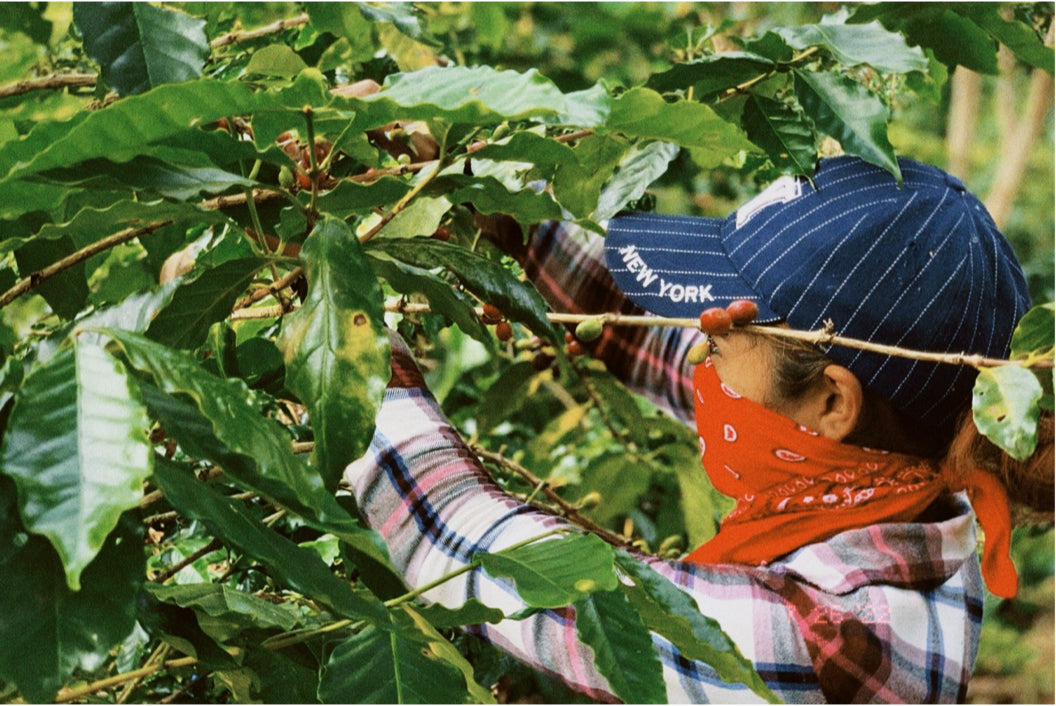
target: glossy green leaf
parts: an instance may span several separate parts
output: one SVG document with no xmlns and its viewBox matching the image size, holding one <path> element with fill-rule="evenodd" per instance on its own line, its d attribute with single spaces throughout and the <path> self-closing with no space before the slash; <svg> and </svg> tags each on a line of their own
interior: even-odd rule
<svg viewBox="0 0 1056 706">
<path fill-rule="evenodd" d="M 919 47 L 909 47 L 902 35 L 885 29 L 878 21 L 865 24 L 842 24 L 834 22 L 774 29 L 792 48 L 801 50 L 814 46 L 820 47 L 844 66 L 868 65 L 884 73 L 906 73 L 916 71 L 922 72 L 927 70 L 927 59 Z"/>
<path fill-rule="evenodd" d="M 747 100 L 742 117 L 742 123 L 750 139 L 765 150 L 774 166 L 787 174 L 812 176 L 816 160 L 816 140 L 810 123 L 803 115 L 784 103 L 753 94 Z"/>
<path fill-rule="evenodd" d="M 751 662 L 745 658 L 715 620 L 703 614 L 692 597 L 646 564 L 621 551 L 615 557 L 621 571 L 632 579 L 634 585 L 626 590 L 628 599 L 649 629 L 670 641 L 686 659 L 702 661 L 715 669 L 720 678 L 728 682 L 746 684 L 756 694 L 772 703 L 778 703 L 777 698 L 756 672 Z"/>
<path fill-rule="evenodd" d="M 1013 332 L 1010 347 L 1012 357 L 1023 357 L 1032 353 L 1052 355 L 1052 350 L 1056 342 L 1056 305 L 1050 302 L 1034 306 L 1021 318 Z"/>
<path fill-rule="evenodd" d="M 200 76 L 209 53 L 209 46 L 204 30 L 205 22 L 191 17 L 179 11 L 146 3 L 101 2 L 74 5 L 74 18 L 83 36 L 87 53 L 100 64 L 103 78 L 110 87 L 124 95 L 141 93 L 164 83 L 186 81 Z"/>
<path fill-rule="evenodd" d="M 203 370 L 191 355 L 162 346 L 142 336 L 113 329 L 101 330 L 121 346 L 131 366 L 151 376 L 164 395 L 148 394 L 147 399 L 153 413 L 166 419 L 166 430 L 194 455 L 215 462 L 240 483 L 254 490 L 301 517 L 319 530 L 332 532 L 383 561 L 388 560 L 371 539 L 370 534 L 339 505 L 333 495 L 324 488 L 319 475 L 307 467 L 292 451 L 288 434 L 278 423 L 262 416 L 250 403 L 251 393 L 242 380 L 219 378 Z"/>
<path fill-rule="evenodd" d="M 647 88 L 633 88 L 615 99 L 607 128 L 631 137 L 651 138 L 669 141 L 684 147 L 697 147 L 730 157 L 742 150 L 751 149 L 751 144 L 738 127 L 722 119 L 709 107 L 700 103 L 686 101 L 666 102 L 660 94 Z"/>
<path fill-rule="evenodd" d="M 1030 456 L 1037 444 L 1037 425 L 1040 411 L 1038 406 L 1043 394 L 1043 389 L 1037 378 L 1030 370 L 1017 366 L 1008 365 L 980 370 L 973 390 L 972 413 L 977 427 L 991 441 L 1017 460 L 1023 460 Z"/>
<path fill-rule="evenodd" d="M 480 212 L 485 214 L 504 213 L 512 216 L 523 223 L 537 223 L 544 220 L 560 219 L 562 215 L 561 209 L 548 194 L 535 192 L 529 189 L 510 191 L 498 180 L 490 176 L 467 177 L 462 175 L 453 174 L 438 177 L 433 183 L 434 189 L 443 194 L 445 199 L 452 203 L 470 203 Z"/>
<path fill-rule="evenodd" d="M 486 345 L 492 345 L 493 339 L 474 310 L 472 304 L 461 299 L 457 296 L 452 286 L 427 270 L 400 261 L 374 255 L 366 255 L 371 267 L 378 276 L 384 279 L 396 291 L 404 295 L 421 294 L 429 301 L 431 311 L 443 315 L 453 322 L 463 331 Z"/>
<path fill-rule="evenodd" d="M 669 165 L 679 155 L 679 148 L 671 143 L 661 142 L 635 143 L 620 160 L 614 175 L 605 185 L 600 192 L 596 207 L 590 215 L 592 220 L 599 222 L 612 218 L 627 205 L 643 196 L 651 184 L 666 173 Z"/>
<path fill-rule="evenodd" d="M 502 265 L 453 244 L 428 239 L 390 240 L 381 238 L 370 241 L 367 245 L 367 252 L 381 252 L 401 261 L 426 269 L 442 266 L 457 278 L 465 288 L 481 299 L 497 306 L 509 319 L 525 323 L 537 334 L 557 342 L 559 336 L 546 317 L 547 307 L 541 296 L 531 285 L 519 281 Z"/>
<path fill-rule="evenodd" d="M 82 572 L 98 553 L 125 510 L 137 506 L 142 496 L 142 483 L 150 474 L 151 449 L 146 436 L 147 418 L 136 387 L 130 384 L 126 368 L 97 345 L 76 339 L 72 345 L 29 373 L 17 394 L 0 454 L 0 467 L 18 486 L 20 511 L 27 530 L 45 536 L 53 544 L 65 568 L 67 582 L 72 590 L 80 588 Z"/>
<path fill-rule="evenodd" d="M 980 73 L 997 74 L 996 45 L 988 33 L 972 20 L 962 14 L 963 8 L 972 4 L 884 2 L 858 7 L 848 19 L 848 23 L 866 23 L 878 19 L 888 30 L 901 31 L 909 44 L 931 49 L 942 62 L 952 68 L 959 65 Z"/>
<path fill-rule="evenodd" d="M 455 609 L 448 608 L 440 603 L 436 603 L 421 607 L 419 611 L 424 620 L 437 629 L 446 629 L 485 623 L 499 623 L 505 616 L 501 610 L 486 605 L 475 598 L 470 598 L 466 603 Z"/>
<path fill-rule="evenodd" d="M 302 58 L 288 46 L 281 44 L 276 44 L 262 47 L 254 52 L 245 68 L 245 74 L 259 76 L 292 78 L 308 67 Z"/>
<path fill-rule="evenodd" d="M 0 550 L 0 599 L 5 607 L 0 616 L 0 679 L 16 685 L 22 697 L 30 703 L 51 703 L 60 687 L 67 683 L 75 671 L 95 672 L 110 656 L 111 650 L 125 639 L 134 629 L 136 596 L 144 580 L 143 527 L 137 515 L 124 515 L 95 558 L 80 575 L 80 590 L 72 591 L 67 584 L 62 564 L 51 545 L 41 537 L 20 535 L 13 544 L 0 535 L 0 542 L 8 545 Z M 11 484 L 0 477 L 0 507 L 12 508 L 14 502 Z"/>
<path fill-rule="evenodd" d="M 257 182 L 213 166 L 198 166 L 167 162 L 151 157 L 141 157 L 125 163 L 117 163 L 102 159 L 89 160 L 73 167 L 52 169 L 42 172 L 38 177 L 59 185 L 68 184 L 110 190 L 122 187 L 134 192 L 181 200 L 194 198 L 201 194 L 218 194 L 234 188 L 244 189 L 259 186 Z"/>
<path fill-rule="evenodd" d="M 328 32 L 338 38 L 345 39 L 348 43 L 349 50 L 348 60 L 354 62 L 368 61 L 372 57 L 374 50 L 374 44 L 372 40 L 373 28 L 357 4 L 353 3 L 325 2 L 317 2 L 307 7 L 312 25 L 322 32 Z"/>
<path fill-rule="evenodd" d="M 1044 70 L 1051 74 L 1054 72 L 1054 48 L 1046 45 L 1033 29 L 1023 22 L 1007 21 L 1000 15 L 1001 7 L 999 3 L 963 3 L 958 5 L 957 11 L 969 17 L 995 39 L 1009 48 L 1018 59 L 1030 65 Z"/>
<path fill-rule="evenodd" d="M 555 196 L 574 216 L 581 217 L 589 215 L 597 209 L 602 188 L 611 178 L 615 169 L 631 147 L 631 142 L 613 133 L 603 135 L 593 135 L 579 141 L 574 151 L 577 162 L 562 164 L 553 178 L 553 191 Z"/>
<path fill-rule="evenodd" d="M 332 652 L 323 670 L 319 684 L 319 699 L 325 703 L 495 703 L 491 693 L 474 681 L 472 665 L 427 621 L 412 607 L 404 605 L 392 614 L 393 622 L 389 632 L 368 628 L 342 643 Z"/>
<path fill-rule="evenodd" d="M 308 294 L 301 308 L 284 318 L 278 345 L 283 352 L 286 365 L 286 385 L 308 409 L 315 440 L 313 455 L 316 467 L 328 488 L 336 488 L 347 465 L 364 454 L 373 436 L 375 418 L 390 375 L 389 340 L 384 328 L 383 294 L 355 236 L 345 222 L 325 216 L 306 241 L 301 253 L 308 283 Z"/>
<path fill-rule="evenodd" d="M 13 32 L 23 32 L 38 44 L 45 44 L 49 42 L 52 32 L 52 22 L 43 16 L 47 6 L 32 2 L 11 2 L 5 4 L 0 15 L 0 27 Z"/>
<path fill-rule="evenodd" d="M 253 629 L 290 631 L 301 623 L 301 611 L 292 603 L 275 603 L 225 585 L 209 583 L 165 585 L 149 584 L 146 589 L 160 601 L 193 610 L 198 616 L 197 620 L 205 632 L 222 641 L 244 630 Z"/>
<path fill-rule="evenodd" d="M 147 330 L 146 335 L 157 342 L 176 348 L 194 349 L 204 343 L 211 325 L 228 317 L 236 300 L 243 294 L 258 272 L 268 262 L 263 258 L 243 258 L 225 262 L 202 273 L 189 282 L 182 282 L 169 304 L 158 313 Z"/>
<path fill-rule="evenodd" d="M 443 120 L 452 124 L 496 125 L 506 120 L 522 120 L 530 118 L 557 115 L 566 107 L 565 95 L 550 81 L 534 69 L 521 73 L 510 70 L 499 71 L 487 66 L 468 67 L 452 66 L 446 68 L 430 67 L 408 73 L 394 74 L 387 77 L 382 91 L 358 102 L 367 104 L 367 115 L 357 118 L 357 124 L 366 118 L 369 128 L 396 120 Z"/>
<path fill-rule="evenodd" d="M 258 648 L 253 645 L 246 645 L 241 669 L 214 673 L 217 680 L 226 684 L 232 691 L 232 697 L 235 703 L 306 704 L 318 703 L 317 690 L 319 679 L 319 660 L 310 653 L 296 652 L 291 650 L 277 651 Z M 240 692 L 233 686 L 239 682 L 246 691 Z"/>
<path fill-rule="evenodd" d="M 522 600 L 530 606 L 540 608 L 557 608 L 566 606 L 596 591 L 612 591 L 617 585 L 612 547 L 595 535 L 573 534 L 554 540 L 539 541 L 519 548 L 492 553 L 478 553 L 473 556 L 490 576 L 512 579 Z"/>
<path fill-rule="evenodd" d="M 838 140 L 846 153 L 855 155 L 890 172 L 901 182 L 901 174 L 893 148 L 887 137 L 887 122 L 889 111 L 878 98 L 861 85 L 851 79 L 835 74 L 795 71 L 795 87 L 798 100 L 819 131 Z"/>
<path fill-rule="evenodd" d="M 319 211 L 337 217 L 344 218 L 354 213 L 367 211 L 382 204 L 394 203 L 404 196 L 411 188 L 405 180 L 387 176 L 365 185 L 349 181 L 342 181 L 333 189 L 321 195 L 318 200 Z"/>
<path fill-rule="evenodd" d="M 366 620 L 375 624 L 387 622 L 384 605 L 367 592 L 353 590 L 350 584 L 333 573 L 314 551 L 298 546 L 287 538 L 261 524 L 239 502 L 226 497 L 198 481 L 190 470 L 181 468 L 165 460 L 159 460 L 155 465 L 154 478 L 168 501 L 185 517 L 201 521 L 217 538 L 257 560 L 267 568 L 270 575 L 288 587 L 313 598 L 343 616 Z"/>
<path fill-rule="evenodd" d="M 576 601 L 574 605 L 576 632 L 582 642 L 590 647 L 593 653 L 593 665 L 607 680 L 615 695 L 626 703 L 666 703 L 666 685 L 664 681 L 662 664 L 648 630 L 622 591 L 600 591 Z"/>
<path fill-rule="evenodd" d="M 704 97 L 736 86 L 774 70 L 777 65 L 772 59 L 751 52 L 730 51 L 706 56 L 694 61 L 679 63 L 666 70 L 652 75 L 646 83 L 647 87 L 657 91 L 664 92 L 693 88 L 698 97 Z"/>
<path fill-rule="evenodd" d="M 150 636 L 164 640 L 182 653 L 196 658 L 198 662 L 208 669 L 221 669 L 234 667 L 237 663 L 217 641 L 214 637 L 206 633 L 199 624 L 197 616 L 191 609 L 161 601 L 156 597 L 148 584 L 137 600 L 137 621 Z"/>
</svg>

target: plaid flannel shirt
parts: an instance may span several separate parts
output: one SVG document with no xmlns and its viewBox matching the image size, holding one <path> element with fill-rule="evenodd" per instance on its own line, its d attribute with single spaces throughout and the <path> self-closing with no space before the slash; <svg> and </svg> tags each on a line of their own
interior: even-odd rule
<svg viewBox="0 0 1056 706">
<path fill-rule="evenodd" d="M 936 521 L 877 525 L 845 532 L 823 542 L 808 545 L 765 566 L 699 565 L 648 558 L 643 559 L 695 599 L 702 612 L 718 621 L 778 697 L 788 702 L 963 702 L 975 657 L 982 617 L 983 587 L 978 565 L 973 513 L 962 495 L 949 498 L 950 509 Z M 467 564 L 477 551 L 497 551 L 567 522 L 524 505 L 499 490 L 449 424 L 419 376 L 419 383 L 387 390 L 370 451 L 345 472 L 368 522 L 384 536 L 393 560 L 412 586 L 420 586 Z M 555 223 L 541 225 L 524 260 L 525 270 L 556 311 L 635 311 L 616 289 L 602 262 L 603 239 Z M 692 423 L 691 376 L 683 356 L 698 334 L 689 330 L 608 327 L 593 351 L 615 374 L 679 419 Z M 507 651 L 599 701 L 615 700 L 604 677 L 595 670 L 591 650 L 577 640 L 572 607 L 470 628 Z M 710 666 L 684 658 L 671 643 L 654 633 L 653 641 L 661 657 L 669 702 L 759 702 L 759 698 L 745 686 L 723 682 Z M 524 607 L 511 586 L 476 569 L 424 594 L 425 599 L 456 608 L 472 596 L 511 615 Z"/>
</svg>

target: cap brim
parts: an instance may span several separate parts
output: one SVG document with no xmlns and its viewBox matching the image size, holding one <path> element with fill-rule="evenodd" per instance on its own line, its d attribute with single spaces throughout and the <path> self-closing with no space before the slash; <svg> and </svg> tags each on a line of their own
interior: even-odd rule
<svg viewBox="0 0 1056 706">
<path fill-rule="evenodd" d="M 735 300 L 746 299 L 755 302 L 759 308 L 758 323 L 772 323 L 782 318 L 772 311 L 763 297 L 749 286 L 731 262 L 722 244 L 721 235 L 723 219 L 643 213 L 617 217 L 609 220 L 605 245 L 606 265 L 620 289 L 637 305 L 648 311 L 661 316 L 691 318 L 712 307 L 725 307 Z"/>
</svg>

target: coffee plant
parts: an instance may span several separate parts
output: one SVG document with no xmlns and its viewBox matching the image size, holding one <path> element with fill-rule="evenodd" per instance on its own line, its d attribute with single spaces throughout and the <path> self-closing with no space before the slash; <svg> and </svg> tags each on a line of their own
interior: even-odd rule
<svg viewBox="0 0 1056 706">
<path fill-rule="evenodd" d="M 632 549 L 672 556 L 709 538 L 726 506 L 703 482 L 693 434 L 621 388 L 588 353 L 596 322 L 568 341 L 516 264 L 480 234 L 479 217 L 501 214 L 528 228 L 558 218 L 592 232 L 622 209 L 650 207 L 652 183 L 720 169 L 750 189 L 781 174 L 811 175 L 819 155 L 840 149 L 900 175 L 887 128 L 892 106 L 912 95 L 935 101 L 954 66 L 994 74 L 998 47 L 1007 47 L 1021 66 L 1053 71 L 1053 52 L 1042 41 L 1053 8 L 988 4 L 880 4 L 759 30 L 661 6 L 568 9 L 492 3 L 184 4 L 31 2 L 0 5 L 0 307 L 0 691 L 6 699 L 89 701 L 491 702 L 505 696 L 499 676 L 518 667 L 453 628 L 510 617 L 475 601 L 455 610 L 426 605 L 402 584 L 376 534 L 363 525 L 341 479 L 343 468 L 366 451 L 390 369 L 388 327 L 398 329 L 413 346 L 440 401 L 509 492 L 545 501 L 613 541 L 582 534 L 475 558 L 474 567 L 512 579 L 525 603 L 539 610 L 617 591 L 642 620 L 626 621 L 612 610 L 581 611 L 576 628 L 604 659 L 597 664 L 626 701 L 664 701 L 659 660 L 633 648 L 655 632 L 765 698 L 773 697 L 730 640 L 684 594 L 635 559 Z M 976 421 L 994 442 L 1020 458 L 1035 448 L 1039 412 L 1052 409 L 1052 369 L 1030 367 L 1053 359 L 1052 303 L 1026 314 L 1012 351 L 1024 364 L 983 369 L 977 390 Z M 535 21 L 540 29 L 562 11 L 597 25 L 591 62 L 619 45 L 622 63 L 604 75 L 573 74 L 513 28 Z"/>
</svg>

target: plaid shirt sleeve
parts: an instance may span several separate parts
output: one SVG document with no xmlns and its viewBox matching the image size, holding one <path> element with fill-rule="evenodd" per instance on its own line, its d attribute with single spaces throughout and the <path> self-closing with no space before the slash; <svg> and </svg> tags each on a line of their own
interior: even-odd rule
<svg viewBox="0 0 1056 706">
<path fill-rule="evenodd" d="M 844 533 L 821 544 L 810 545 L 766 567 L 702 566 L 645 558 L 653 567 L 694 598 L 703 613 L 717 620 L 779 698 L 788 702 L 950 702 L 963 700 L 974 657 L 982 611 L 981 588 L 971 513 L 963 507 L 947 521 L 928 524 L 881 525 Z M 368 454 L 349 466 L 345 475 L 369 524 L 383 536 L 393 561 L 411 586 L 422 586 L 468 564 L 476 552 L 493 552 L 567 524 L 501 493 L 443 415 L 405 348 L 397 339 L 394 348 L 394 374 L 377 419 L 375 436 Z M 525 618 L 469 628 L 536 668 L 556 676 L 597 701 L 616 701 L 606 679 L 595 669 L 593 652 L 577 638 L 571 606 Z M 744 686 L 723 682 L 711 666 L 685 658 L 671 643 L 654 633 L 653 642 L 661 658 L 669 702 L 756 702 L 759 698 Z M 511 615 L 525 607 L 511 586 L 476 569 L 429 590 L 422 598 L 454 608 L 474 597 Z"/>
<path fill-rule="evenodd" d="M 565 313 L 594 313 L 617 312 L 624 314 L 642 315 L 647 313 L 627 299 L 617 287 L 604 263 L 604 240 L 599 236 L 567 223 L 547 222 L 537 228 L 522 259 L 525 273 L 555 311 Z M 660 409 L 689 425 L 693 425 L 692 369 L 686 362 L 686 353 L 692 345 L 703 339 L 698 330 L 668 327 L 606 326 L 599 339 L 590 345 L 591 355 L 603 361 L 611 373 L 632 390 L 648 398 Z"/>
</svg>

